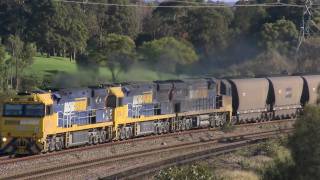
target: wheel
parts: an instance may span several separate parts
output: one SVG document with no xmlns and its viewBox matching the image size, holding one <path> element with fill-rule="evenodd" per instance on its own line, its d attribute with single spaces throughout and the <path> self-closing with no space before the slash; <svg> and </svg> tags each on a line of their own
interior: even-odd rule
<svg viewBox="0 0 320 180">
<path fill-rule="evenodd" d="M 224 121 L 220 121 L 220 127 L 222 127 L 223 126 L 225 122 Z"/>
<path fill-rule="evenodd" d="M 55 143 L 55 148 L 57 151 L 62 150 L 62 143 L 63 142 L 59 141 Z"/>
<path fill-rule="evenodd" d="M 156 129 L 156 134 L 161 134 L 161 129 L 157 124 Z"/>
<path fill-rule="evenodd" d="M 165 122 L 165 126 L 166 132 L 169 132 L 170 130 L 170 123 L 169 122 Z"/>
<path fill-rule="evenodd" d="M 49 146 L 48 150 L 49 148 L 49 152 L 51 152 L 55 151 L 55 142 L 51 141 L 50 140 Z"/>
<path fill-rule="evenodd" d="M 154 125 L 154 133 L 152 133 L 156 135 L 158 131 L 157 132 L 158 126 L 159 125 Z"/>
<path fill-rule="evenodd" d="M 182 131 L 186 130 L 186 124 L 185 120 L 182 120 L 181 125 L 181 129 Z"/>
<path fill-rule="evenodd" d="M 238 120 L 237 116 L 232 116 L 232 117 L 231 121 L 232 125 L 236 125 L 238 121 Z"/>
<path fill-rule="evenodd" d="M 120 131 L 120 140 L 124 140 L 126 136 L 126 133 L 124 128 L 121 128 Z"/>
<path fill-rule="evenodd" d="M 212 118 L 210 118 L 210 126 L 211 128 L 215 127 L 214 119 Z"/>
<path fill-rule="evenodd" d="M 105 131 L 101 131 L 100 134 L 99 143 L 104 143 L 106 140 L 106 135 Z"/>
<path fill-rule="evenodd" d="M 93 143 L 93 136 L 91 134 L 89 137 L 88 145 L 92 145 Z"/>
<path fill-rule="evenodd" d="M 215 120 L 215 126 L 218 127 L 220 126 L 220 120 Z"/>
<path fill-rule="evenodd" d="M 131 137 L 132 132 L 131 134 L 131 128 L 126 128 L 125 133 L 126 133 L 125 137 L 127 138 L 125 139 L 130 139 Z"/>
<path fill-rule="evenodd" d="M 94 145 L 98 144 L 99 141 L 97 135 L 94 135 L 93 138 L 93 143 Z"/>
<path fill-rule="evenodd" d="M 187 130 L 191 129 L 191 127 L 190 122 L 186 122 L 186 128 Z"/>
</svg>

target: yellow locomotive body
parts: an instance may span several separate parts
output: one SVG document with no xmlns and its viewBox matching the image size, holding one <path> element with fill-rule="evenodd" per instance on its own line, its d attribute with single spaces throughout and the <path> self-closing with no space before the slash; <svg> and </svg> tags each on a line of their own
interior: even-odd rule
<svg viewBox="0 0 320 180">
<path fill-rule="evenodd" d="M 31 93 L 33 94 L 19 95 L 4 103 L 3 115 L 1 121 L 1 138 L 2 142 L 1 147 L 2 153 L 22 154 L 35 154 L 41 152 L 53 151 L 73 146 L 72 139 L 72 133 L 76 132 L 98 130 L 110 130 L 113 124 L 112 121 L 90 124 L 91 123 L 81 125 L 73 124 L 66 124 L 62 126 L 58 126 L 59 122 L 59 112 L 55 112 L 53 108 L 54 103 L 52 97 L 52 93 Z M 79 101 L 74 103 L 75 110 L 80 111 L 85 109 L 85 105 L 84 101 Z M 97 139 L 89 143 L 95 143 L 100 140 Z M 20 108 L 20 112 L 16 109 Z M 69 118 L 73 118 L 70 115 Z"/>
<path fill-rule="evenodd" d="M 171 112 L 160 113 L 156 113 L 160 108 L 155 108 L 154 103 L 161 104 L 158 98 L 152 97 L 158 93 L 153 91 L 157 88 L 152 87 L 146 90 L 143 90 L 136 84 L 134 88 L 139 89 L 139 93 L 131 96 L 133 100 L 130 102 L 133 103 L 136 101 L 136 105 L 142 107 L 148 104 L 152 104 L 152 107 L 147 114 L 141 113 L 136 113 L 132 112 L 130 116 L 130 111 L 135 111 L 130 108 L 133 104 L 127 103 L 123 103 L 126 96 L 124 90 L 126 88 L 116 87 L 110 88 L 110 92 L 109 96 L 113 96 L 117 99 L 114 108 L 114 135 L 115 139 L 126 139 L 138 136 L 152 134 L 158 134 L 204 127 L 217 127 L 221 126 L 225 123 L 231 121 L 232 107 L 232 100 L 229 88 L 228 93 L 219 91 L 214 94 L 214 105 L 201 108 L 190 109 L 183 111 L 177 110 L 173 107 Z M 199 100 L 205 100 L 209 96 L 205 93 L 199 91 L 197 96 Z M 220 88 L 220 85 L 214 88 Z M 218 81 L 219 84 L 224 82 Z M 174 102 L 172 106 L 175 106 Z"/>
<path fill-rule="evenodd" d="M 54 119 L 53 115 L 45 115 L 45 110 L 52 105 L 52 101 L 49 94 L 31 94 L 29 95 L 17 96 L 4 103 L 3 115 L 1 122 L 2 149 L 6 152 L 10 152 L 15 151 L 15 153 L 22 154 L 27 153 L 25 147 L 26 144 L 30 144 L 30 151 L 37 149 L 42 147 L 42 140 L 46 133 L 50 127 L 50 125 Z M 36 109 L 35 111 L 39 110 L 38 114 L 33 115 L 32 108 Z M 23 115 L 23 109 L 30 109 L 30 111 Z"/>
</svg>

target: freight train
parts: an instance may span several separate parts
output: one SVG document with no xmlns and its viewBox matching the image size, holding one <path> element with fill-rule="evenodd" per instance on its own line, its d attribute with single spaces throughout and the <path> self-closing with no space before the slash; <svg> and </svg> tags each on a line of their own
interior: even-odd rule
<svg viewBox="0 0 320 180">
<path fill-rule="evenodd" d="M 197 128 L 220 127 L 227 123 L 237 124 L 291 118 L 295 118 L 306 104 L 316 104 L 318 86 L 320 82 L 320 75 L 310 75 L 308 76 L 294 76 L 239 79 L 222 79 L 208 78 L 143 82 L 135 82 L 112 84 L 106 84 L 92 87 L 69 89 L 62 89 L 43 92 L 21 93 L 7 100 L 3 105 L 3 111 L 0 122 L 1 142 L 1 153 L 6 153 L 18 155 L 26 155 L 55 151 L 77 146 L 95 144 L 118 140 L 123 140 L 142 136 L 188 130 Z"/>
</svg>

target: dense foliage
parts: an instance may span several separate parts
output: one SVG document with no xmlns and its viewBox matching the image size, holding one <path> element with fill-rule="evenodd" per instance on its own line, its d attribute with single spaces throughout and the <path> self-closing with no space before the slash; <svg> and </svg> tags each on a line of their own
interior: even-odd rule
<svg viewBox="0 0 320 180">
<path fill-rule="evenodd" d="M 293 160 L 295 161 L 296 171 L 296 179 L 308 179 L 310 180 L 315 179 L 319 179 L 320 175 L 320 155 L 319 157 L 320 151 L 320 107 L 307 107 L 305 109 L 304 116 L 297 121 L 295 125 L 295 132 L 290 141 L 290 145 L 292 153 Z"/>
<path fill-rule="evenodd" d="M 117 81 L 118 74 L 129 70 L 133 63 L 146 65 L 160 72 L 164 71 L 182 74 L 243 75 L 253 75 L 270 73 L 277 74 L 283 72 L 319 72 L 318 53 L 319 39 L 315 33 L 301 44 L 300 52 L 296 53 L 303 9 L 295 7 L 242 7 L 230 8 L 226 7 L 214 8 L 210 7 L 204 8 L 201 0 L 167 1 L 160 3 L 161 6 L 170 6 L 171 8 L 126 6 L 110 6 L 98 5 L 102 3 L 129 5 L 133 3 L 144 5 L 142 1 L 116 0 L 89 0 L 98 4 L 77 4 L 73 2 L 68 3 L 49 0 L 2 0 L 0 4 L 0 43 L 6 47 L 6 58 L 1 58 L 1 81 L 7 83 L 5 88 L 12 88 L 19 89 L 19 77 L 25 67 L 32 64 L 32 58 L 26 57 L 34 54 L 35 46 L 37 53 L 46 56 L 52 56 L 69 57 L 71 62 L 75 60 L 82 70 L 92 68 L 97 70 L 99 66 L 105 66 L 109 68 L 112 74 L 112 80 Z M 311 32 L 318 31 L 316 27 L 320 22 L 320 12 L 315 8 L 313 12 Z M 236 2 L 243 5 L 270 2 L 265 0 L 247 1 Z M 33 50 L 30 54 L 13 55 L 13 50 L 18 52 L 22 50 L 28 51 Z M 303 4 L 300 0 L 282 1 L 292 4 Z M 195 6 L 191 8 L 179 7 L 182 5 Z M 13 66 L 15 61 L 20 63 Z M 172 8 L 172 6 L 177 6 L 180 8 Z M 14 41 L 16 46 L 11 46 Z"/>
<path fill-rule="evenodd" d="M 171 37 L 164 37 L 157 40 L 146 42 L 141 46 L 140 51 L 143 56 L 142 59 L 152 66 L 156 71 L 163 71 L 176 72 L 176 65 L 180 65 L 191 64 L 198 60 L 198 57 L 191 44 L 181 41 L 179 41 Z"/>
<path fill-rule="evenodd" d="M 320 108 L 316 106 L 307 106 L 304 111 L 304 115 L 299 118 L 298 119 L 295 124 L 295 128 L 294 133 L 289 139 L 288 146 L 291 152 L 291 158 L 280 159 L 276 159 L 272 166 L 268 166 L 263 174 L 262 179 L 289 180 L 293 179 L 296 180 L 305 180 L 303 179 L 314 180 L 319 179 L 320 175 L 320 114 Z"/>
<path fill-rule="evenodd" d="M 168 180 L 172 179 L 177 180 L 184 180 L 188 179 L 193 180 L 211 180 L 220 179 L 216 177 L 215 177 L 211 168 L 207 166 L 198 164 L 194 165 L 180 167 L 176 167 L 178 166 L 173 167 L 160 171 L 158 175 L 155 176 L 155 179 L 158 180 Z"/>
</svg>

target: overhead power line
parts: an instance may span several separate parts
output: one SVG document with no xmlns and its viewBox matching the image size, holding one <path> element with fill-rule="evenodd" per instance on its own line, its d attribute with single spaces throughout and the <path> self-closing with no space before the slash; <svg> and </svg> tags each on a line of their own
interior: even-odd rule
<svg viewBox="0 0 320 180">
<path fill-rule="evenodd" d="M 238 4 L 230 5 L 222 4 L 208 3 L 206 4 L 202 3 L 198 5 L 163 5 L 143 4 L 126 4 L 106 3 L 97 2 L 83 1 L 78 1 L 58 0 L 54 0 L 52 1 L 58 2 L 74 4 L 93 5 L 109 6 L 126 7 L 130 7 L 149 8 L 217 8 L 236 7 L 290 7 L 303 8 L 306 6 L 302 5 L 293 4 L 281 3 L 272 3 L 252 4 Z M 171 2 L 175 2 L 177 1 L 173 1 Z"/>
</svg>

